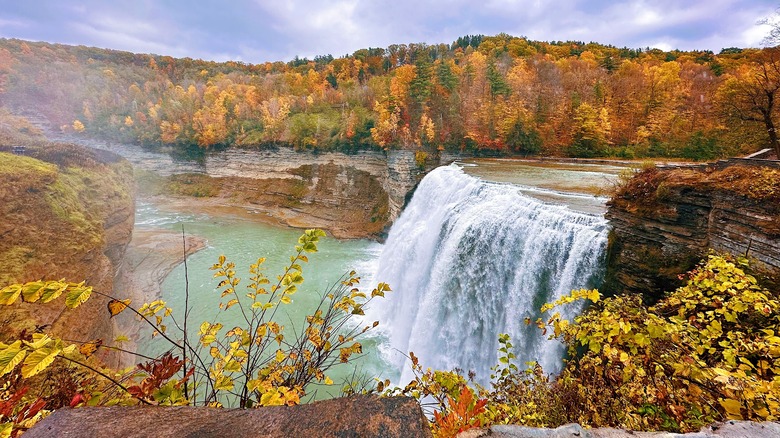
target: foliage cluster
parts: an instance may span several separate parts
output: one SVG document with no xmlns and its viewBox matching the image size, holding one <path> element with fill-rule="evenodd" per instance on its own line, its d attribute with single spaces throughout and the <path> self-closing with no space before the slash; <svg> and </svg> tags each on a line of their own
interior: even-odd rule
<svg viewBox="0 0 780 438">
<path fill-rule="evenodd" d="M 686 275 L 687 284 L 668 295 L 653 307 L 646 307 L 639 296 L 618 296 L 602 299 L 597 290 L 580 290 L 542 308 L 547 312 L 573 301 L 587 299 L 596 304 L 573 321 L 563 320 L 558 312 L 535 323 L 552 337 L 563 341 L 570 351 L 563 372 L 551 379 L 534 363 L 522 372 L 513 361 L 512 344 L 507 334 L 499 337 L 499 360 L 489 389 L 472 384 L 459 372 L 424 371 L 412 354 L 415 379 L 406 386 L 388 391 L 432 399 L 435 411 L 433 429 L 437 436 L 453 436 L 459 431 L 474 427 L 508 423 L 539 427 L 553 427 L 572 422 L 594 427 L 608 426 L 639 430 L 695 431 L 714 421 L 729 419 L 776 421 L 780 414 L 780 294 L 761 287 L 751 274 L 746 260 L 714 254 Z"/>
<path fill-rule="evenodd" d="M 775 49 L 671 52 L 654 49 L 631 49 L 578 41 L 542 42 L 504 34 L 461 38 L 450 45 L 406 44 L 364 49 L 336 60 L 331 56 L 254 65 L 235 62 L 222 63 L 14 40 L 0 40 L 0 85 L 7 105 L 38 108 L 68 131 L 151 145 L 216 147 L 220 146 L 287 145 L 302 149 L 352 151 L 369 148 L 408 148 L 433 152 L 441 148 L 485 150 L 506 153 L 588 156 L 615 155 L 628 158 L 672 156 L 701 160 L 730 155 L 775 140 L 767 138 L 766 121 L 777 117 L 773 98 L 762 98 L 762 91 L 774 96 L 780 76 L 773 73 L 780 57 Z"/>
<path fill-rule="evenodd" d="M 0 289 L 0 305 L 12 305 L 20 302 L 48 304 L 64 294 L 66 307 L 76 308 L 94 294 L 109 297 L 108 312 L 110 317 L 129 310 L 152 327 L 154 335 L 168 341 L 170 349 L 158 357 L 137 356 L 147 359 L 136 367 L 121 371 L 108 370 L 95 360 L 94 352 L 105 348 L 119 350 L 122 336 L 113 342 L 97 339 L 83 342 L 65 341 L 42 331 L 0 344 L 0 376 L 3 386 L 0 401 L 0 437 L 14 436 L 38 420 L 52 408 L 62 406 L 62 400 L 69 400 L 69 406 L 132 404 L 161 405 L 235 406 L 245 408 L 274 405 L 293 405 L 315 394 L 317 385 L 332 385 L 333 381 L 326 373 L 336 365 L 349 362 L 362 353 L 361 335 L 378 326 L 378 322 L 361 327 L 354 320 L 374 298 L 384 296 L 391 288 L 381 282 L 368 296 L 356 287 L 360 280 L 353 271 L 323 293 L 319 304 L 300 326 L 287 328 L 278 323 L 280 307 L 288 305 L 304 280 L 302 264 L 308 262 L 308 254 L 316 252 L 319 239 L 325 235 L 321 230 L 307 230 L 299 239 L 289 263 L 273 283 L 263 272 L 264 258 L 249 267 L 250 281 L 245 290 L 238 289 L 242 279 L 236 276 L 235 265 L 223 256 L 212 267 L 219 282 L 216 291 L 221 296 L 220 313 L 232 312 L 240 315 L 241 325 L 227 329 L 218 319 L 202 322 L 196 332 L 190 327 L 189 306 L 186 302 L 184 315 L 176 315 L 161 299 L 133 308 L 131 301 L 114 298 L 85 286 L 61 281 L 40 281 L 11 285 Z M 44 395 L 30 393 L 29 379 L 45 371 L 51 371 L 59 361 L 91 371 L 92 379 L 73 379 L 50 382 L 60 389 Z M 63 374 L 76 375 L 70 369 Z"/>
</svg>

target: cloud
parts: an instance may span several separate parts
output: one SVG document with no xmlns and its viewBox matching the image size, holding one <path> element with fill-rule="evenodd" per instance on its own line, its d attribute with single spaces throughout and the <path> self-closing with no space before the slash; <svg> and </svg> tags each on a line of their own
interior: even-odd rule
<svg viewBox="0 0 780 438">
<path fill-rule="evenodd" d="M 34 2 L 6 2 L 0 24 L 0 36 L 95 46 L 221 61 L 231 59 L 254 63 L 328 54 L 340 56 L 362 48 L 424 42 L 429 44 L 450 43 L 460 36 L 471 34 L 494 35 L 503 32 L 538 40 L 570 40 L 593 41 L 616 46 L 719 50 L 725 46 L 758 46 L 766 31 L 755 22 L 772 14 L 776 5 L 773 0 L 696 0 L 684 2 L 673 0 L 630 0 L 617 2 L 606 0 L 486 0 L 479 2 L 460 0 L 396 0 L 392 3 L 366 0 L 292 0 L 282 1 L 260 0 L 201 0 L 194 2 L 183 0 L 120 0 L 109 2 L 97 0 L 68 1 L 42 0 Z"/>
</svg>

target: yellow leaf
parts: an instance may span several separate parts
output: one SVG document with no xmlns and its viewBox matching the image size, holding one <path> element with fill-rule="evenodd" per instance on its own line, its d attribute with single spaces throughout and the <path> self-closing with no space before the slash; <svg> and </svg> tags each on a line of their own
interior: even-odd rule
<svg viewBox="0 0 780 438">
<path fill-rule="evenodd" d="M 67 307 L 71 308 L 75 308 L 86 301 L 90 296 L 92 292 L 92 287 L 87 287 L 79 286 L 75 287 L 68 291 L 65 303 Z"/>
<path fill-rule="evenodd" d="M 22 289 L 22 285 L 18 284 L 14 284 L 0 289 L 0 305 L 11 305 L 17 300 L 21 293 Z"/>
<path fill-rule="evenodd" d="M 10 438 L 11 436 L 12 431 L 13 427 L 13 423 L 11 422 L 7 422 L 5 423 L 0 423 L 0 438 Z"/>
<path fill-rule="evenodd" d="M 298 392 L 294 390 L 290 390 L 285 393 L 285 405 L 290 406 L 298 405 L 300 402 L 300 400 Z"/>
<path fill-rule="evenodd" d="M 83 355 L 88 358 L 92 356 L 98 349 L 102 345 L 103 341 L 99 339 L 82 344 L 80 348 L 79 347 L 79 352 Z"/>
<path fill-rule="evenodd" d="M 229 360 L 231 361 L 228 361 L 224 368 L 225 371 L 232 372 L 237 372 L 241 371 L 241 367 L 240 363 L 234 360 Z"/>
<path fill-rule="evenodd" d="M 220 375 L 216 380 L 214 387 L 215 390 L 224 390 L 229 391 L 233 389 L 234 383 L 232 379 L 224 375 Z"/>
<path fill-rule="evenodd" d="M 743 418 L 741 412 L 741 405 L 739 401 L 732 399 L 726 399 L 724 400 L 719 400 L 719 402 L 726 411 L 728 415 L 729 419 L 733 419 L 740 420 Z"/>
<path fill-rule="evenodd" d="M 327 385 L 331 385 L 333 384 L 333 380 L 329 377 L 326 376 L 324 382 Z"/>
<path fill-rule="evenodd" d="M 23 360 L 26 355 L 27 351 L 21 348 L 22 346 L 22 342 L 18 340 L 0 351 L 0 376 L 3 376 L 11 371 Z"/>
<path fill-rule="evenodd" d="M 47 335 L 39 333 L 34 333 L 33 336 L 32 342 L 24 341 L 32 350 L 36 350 L 46 346 L 53 342 L 53 339 Z"/>
<path fill-rule="evenodd" d="M 45 284 L 43 281 L 37 281 L 24 284 L 22 288 L 22 296 L 25 302 L 34 302 L 38 301 L 43 293 Z"/>
<path fill-rule="evenodd" d="M 54 342 L 30 353 L 24 361 L 22 368 L 22 375 L 24 378 L 28 378 L 42 371 L 52 363 L 61 350 Z"/>
<path fill-rule="evenodd" d="M 42 288 L 40 298 L 40 303 L 47 303 L 57 298 L 68 288 L 68 284 L 64 282 L 58 282 L 49 282 Z"/>
<path fill-rule="evenodd" d="M 270 390 L 262 395 L 259 403 L 263 406 L 278 406 L 284 404 L 284 402 L 277 390 Z"/>
<path fill-rule="evenodd" d="M 108 310 L 111 317 L 115 316 L 123 311 L 128 307 L 131 302 L 132 301 L 128 299 L 124 300 L 111 299 L 107 305 Z"/>
</svg>

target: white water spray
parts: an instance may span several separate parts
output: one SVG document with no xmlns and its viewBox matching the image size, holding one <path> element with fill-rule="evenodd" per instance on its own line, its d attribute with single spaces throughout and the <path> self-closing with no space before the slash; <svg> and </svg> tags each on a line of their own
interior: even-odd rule
<svg viewBox="0 0 780 438">
<path fill-rule="evenodd" d="M 370 318 L 380 320 L 387 331 L 392 348 L 406 353 L 413 350 L 425 367 L 447 370 L 455 368 L 476 372 L 477 381 L 488 382 L 491 367 L 497 362 L 498 333 L 510 333 L 521 369 L 525 361 L 538 361 L 548 373 L 560 371 L 563 346 L 556 341 L 548 341 L 538 328 L 524 324 L 524 318 L 538 319 L 540 306 L 576 289 L 595 286 L 601 277 L 608 229 L 606 220 L 600 217 L 574 212 L 563 206 L 547 205 L 522 194 L 516 186 L 484 182 L 463 173 L 458 166 L 437 168 L 424 178 L 411 201 L 392 228 L 380 259 L 376 279 L 389 283 L 393 290 L 382 303 L 371 311 Z M 396 354 L 391 360 L 402 368 L 401 384 L 407 383 L 412 375 L 403 355 Z M 572 305 L 561 309 L 572 318 L 580 309 Z"/>
</svg>

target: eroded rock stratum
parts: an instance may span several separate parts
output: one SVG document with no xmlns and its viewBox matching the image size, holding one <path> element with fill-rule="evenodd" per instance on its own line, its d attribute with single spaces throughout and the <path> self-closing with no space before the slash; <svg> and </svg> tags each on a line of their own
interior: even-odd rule
<svg viewBox="0 0 780 438">
<path fill-rule="evenodd" d="M 757 265 L 776 281 L 780 272 L 780 166 L 777 162 L 733 159 L 710 166 L 668 169 L 647 168 L 623 187 L 611 201 L 607 215 L 613 229 L 610 238 L 608 257 L 608 269 L 605 287 L 606 292 L 629 292 L 642 293 L 652 301 L 681 284 L 678 275 L 691 269 L 711 249 L 738 255 L 747 255 L 757 261 Z"/>
</svg>

